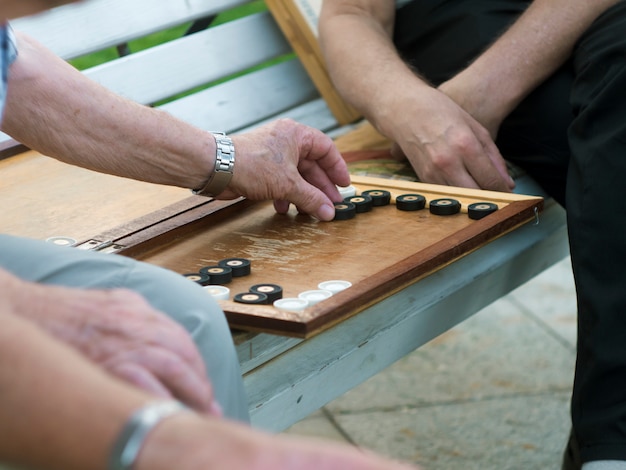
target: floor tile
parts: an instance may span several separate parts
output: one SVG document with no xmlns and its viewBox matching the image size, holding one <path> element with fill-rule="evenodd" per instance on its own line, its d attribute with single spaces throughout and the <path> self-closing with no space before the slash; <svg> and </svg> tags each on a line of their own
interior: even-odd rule
<svg viewBox="0 0 626 470">
<path fill-rule="evenodd" d="M 534 316 L 574 348 L 576 343 L 576 329 L 577 311 L 575 290 L 570 258 L 568 257 L 542 273 L 534 279 L 515 290 L 507 297 L 515 302 L 529 314 Z"/>
<path fill-rule="evenodd" d="M 568 417 L 569 395 L 564 392 L 539 396 L 520 396 L 450 405 L 443 405 L 391 412 L 338 415 L 335 419 L 357 444 L 384 455 L 422 465 L 425 470 L 451 470 L 558 469 L 569 430 Z"/>
<path fill-rule="evenodd" d="M 297 423 L 289 428 L 285 433 L 287 434 L 328 439 L 335 441 L 346 443 L 352 443 L 341 431 L 329 417 L 324 413 L 318 412 Z"/>
<path fill-rule="evenodd" d="M 571 387 L 575 357 L 573 351 L 558 341 L 532 319 L 523 314 L 517 306 L 505 298 L 493 304 L 451 330 L 402 359 L 363 384 L 330 403 L 327 407 L 332 412 L 374 410 L 381 410 L 402 406 L 445 402 L 548 391 L 569 391 Z"/>
</svg>

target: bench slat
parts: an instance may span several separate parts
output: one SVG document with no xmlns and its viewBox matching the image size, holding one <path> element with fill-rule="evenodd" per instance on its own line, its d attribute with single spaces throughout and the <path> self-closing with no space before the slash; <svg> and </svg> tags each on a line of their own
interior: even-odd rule
<svg viewBox="0 0 626 470">
<path fill-rule="evenodd" d="M 323 131 L 332 136 L 336 132 L 340 134 L 349 130 L 348 126 L 340 126 L 336 118 L 332 113 L 324 100 L 321 97 L 277 114 L 265 120 L 256 122 L 254 125 L 241 129 L 237 129 L 237 132 L 245 132 L 276 119 L 283 118 L 289 118 L 299 122 Z"/>
<path fill-rule="evenodd" d="M 226 82 L 217 86 L 193 94 L 162 106 L 161 108 L 186 121 L 205 129 L 230 131 L 253 125 L 260 121 L 270 118 L 293 107 L 318 98 L 318 93 L 299 62 L 294 59 Z"/>
<path fill-rule="evenodd" d="M 246 70 L 282 55 L 289 54 L 291 49 L 268 12 L 253 15 L 199 32 L 101 65 L 85 71 L 88 76 L 113 91 L 143 104 L 151 104 L 202 85 L 213 82 Z"/>
<path fill-rule="evenodd" d="M 298 60 L 294 59 L 233 79 L 228 78 L 272 59 L 291 53 L 291 49 L 269 12 L 262 12 L 245 17 L 114 60 L 85 71 L 86 75 L 117 93 L 140 103 L 150 105 L 202 85 L 224 79 L 225 82 L 161 106 L 166 111 L 203 129 L 231 132 L 251 129 L 279 117 L 288 117 L 324 131 L 331 131 L 339 127 L 337 122 Z M 179 22 L 244 3 L 240 0 L 222 0 L 218 2 L 199 0 L 184 2 L 173 0 L 167 2 L 169 9 L 160 8 L 161 0 L 138 0 L 127 5 L 117 0 L 93 0 L 83 4 L 67 5 L 38 16 L 17 20 L 14 27 L 34 36 L 66 58 L 128 38 L 124 28 L 132 30 L 134 36 L 140 36 L 147 30 L 141 25 L 148 24 L 154 30 Z M 86 43 L 79 53 L 75 45 L 61 45 L 65 38 L 72 37 L 76 25 L 68 26 L 71 22 L 81 24 L 80 33 L 100 38 L 98 42 L 79 36 L 70 43 Z M 98 25 L 107 31 L 90 29 L 90 18 L 99 18 Z M 117 38 L 113 41 L 101 38 L 110 33 Z M 129 15 L 119 18 L 120 9 L 128 11 Z M 4 134 L 0 134 L 0 144 L 9 140 Z M 136 14 L 142 7 L 149 16 Z"/>
<path fill-rule="evenodd" d="M 17 19 L 12 22 L 14 28 L 26 32 L 44 44 L 61 57 L 69 59 L 109 47 L 171 27 L 215 14 L 242 4 L 249 3 L 248 0 L 92 0 L 88 2 L 65 5 L 34 16 Z"/>
</svg>

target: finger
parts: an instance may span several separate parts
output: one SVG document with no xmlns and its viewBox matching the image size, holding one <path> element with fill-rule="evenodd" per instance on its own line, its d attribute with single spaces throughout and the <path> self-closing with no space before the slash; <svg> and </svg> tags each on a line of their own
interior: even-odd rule
<svg viewBox="0 0 626 470">
<path fill-rule="evenodd" d="M 275 206 L 279 212 L 287 207 L 286 202 L 292 203 L 297 207 L 299 212 L 309 214 L 323 221 L 328 221 L 334 219 L 334 207 L 333 200 L 340 202 L 342 198 L 335 184 L 330 179 L 327 173 L 319 166 L 317 161 L 312 161 L 302 160 L 297 170 L 289 179 L 291 182 L 285 196 L 280 200 L 284 202 L 275 203 Z"/>
<path fill-rule="evenodd" d="M 147 345 L 169 351 L 177 357 L 184 361 L 198 376 L 206 379 L 206 368 L 202 357 L 196 345 L 187 331 L 181 326 L 163 314 L 159 312 L 156 323 L 152 329 L 147 325 L 142 325 L 141 333 L 144 339 L 143 343 Z"/>
<path fill-rule="evenodd" d="M 130 363 L 121 363 L 107 367 L 110 373 L 123 380 L 147 392 L 163 398 L 171 398 L 172 395 L 167 388 L 162 385 L 160 381 L 155 378 L 150 372 L 136 364 Z"/>
<path fill-rule="evenodd" d="M 453 173 L 449 175 L 444 175 L 444 183 L 435 183 L 438 184 L 442 184 L 446 185 L 472 189 L 481 189 L 480 185 L 466 168 L 464 168 L 461 170 Z"/>
<path fill-rule="evenodd" d="M 339 202 L 343 200 L 335 183 L 329 177 L 326 171 L 317 164 L 317 162 L 304 162 L 299 168 L 303 178 L 309 183 L 319 189 L 332 201 Z"/>
<path fill-rule="evenodd" d="M 334 217 L 335 211 L 333 202 L 324 192 L 317 187 L 311 184 L 301 177 L 300 181 L 285 198 L 297 207 L 299 212 L 308 214 L 315 217 L 320 220 L 325 221 L 331 221 Z M 330 192 L 336 192 L 338 202 L 341 198 L 336 186 L 331 184 L 327 189 Z"/>
<path fill-rule="evenodd" d="M 467 168 L 467 172 L 472 175 L 473 179 L 477 183 L 479 188 L 482 189 L 506 192 L 511 192 L 512 179 L 507 175 L 503 176 L 496 166 L 490 155 L 486 152 L 482 152 L 476 159 L 466 159 Z"/>
<path fill-rule="evenodd" d="M 178 356 L 170 351 L 155 347 L 143 347 L 143 348 L 125 352 L 113 358 L 111 362 L 122 364 L 133 364 L 151 374 L 170 394 L 189 406 L 199 411 L 211 413 L 213 397 L 211 385 L 207 379 L 195 371 L 183 360 Z"/>
<path fill-rule="evenodd" d="M 477 161 L 480 165 L 469 170 L 475 178 L 481 188 L 486 189 L 500 191 L 509 192 L 516 186 L 513 180 L 509 175 L 505 160 L 501 155 L 491 136 L 484 127 L 477 125 L 474 131 L 482 148 L 482 154 Z"/>
<path fill-rule="evenodd" d="M 349 185 L 351 181 L 347 165 L 341 154 L 337 151 L 332 154 L 337 155 L 331 159 L 323 159 L 323 161 L 318 161 L 320 166 L 334 185 L 337 186 L 344 187 Z"/>
<path fill-rule="evenodd" d="M 152 308 L 143 297 L 132 291 L 125 289 L 116 289 L 109 292 L 110 302 L 121 305 L 116 314 L 110 317 L 111 326 L 102 319 L 99 325 L 100 334 L 115 340 L 102 354 L 106 357 L 114 357 L 117 351 L 128 350 L 130 344 L 134 350 L 141 344 L 168 350 L 185 361 L 199 376 L 206 377 L 206 369 L 199 351 L 188 332 L 179 324 L 163 313 Z M 125 321 L 118 321 L 121 317 Z"/>
<path fill-rule="evenodd" d="M 427 178 L 426 182 L 430 182 L 468 188 L 477 189 L 505 190 L 505 184 L 491 161 L 486 154 L 485 149 L 478 135 L 484 129 L 470 126 L 450 136 L 449 141 L 440 142 L 430 147 L 430 154 L 427 160 L 430 165 L 426 174 Z"/>
<path fill-rule="evenodd" d="M 334 204 L 332 202 L 324 193 L 317 188 L 305 182 L 301 187 L 299 192 L 296 193 L 292 199 L 292 203 L 296 205 L 299 211 L 313 216 L 322 221 L 329 221 L 333 219 L 335 214 Z"/>
<path fill-rule="evenodd" d="M 327 177 L 334 185 L 343 186 L 348 186 L 350 183 L 350 178 L 346 163 L 341 154 L 330 138 L 317 129 L 309 129 L 311 133 L 311 139 L 307 139 L 303 140 L 307 148 L 303 150 L 303 157 L 299 160 L 314 162 L 321 168 Z"/>
<path fill-rule="evenodd" d="M 274 203 L 274 207 L 277 213 L 282 214 L 284 214 L 288 212 L 290 206 L 290 202 L 282 199 L 280 200 L 275 200 Z"/>
<path fill-rule="evenodd" d="M 486 149 L 487 155 L 491 160 L 499 175 L 500 175 L 507 186 L 508 190 L 511 191 L 515 188 L 515 182 L 508 172 L 508 168 L 505 160 L 500 153 L 496 146 L 491 141 Z"/>
<path fill-rule="evenodd" d="M 479 189 L 479 184 L 473 177 L 465 161 L 471 157 L 461 150 L 453 150 L 444 145 L 442 148 L 431 149 L 431 153 L 416 159 L 417 165 L 415 169 L 420 181 L 427 183 L 477 189 Z M 481 148 L 477 144 L 476 148 Z"/>
</svg>

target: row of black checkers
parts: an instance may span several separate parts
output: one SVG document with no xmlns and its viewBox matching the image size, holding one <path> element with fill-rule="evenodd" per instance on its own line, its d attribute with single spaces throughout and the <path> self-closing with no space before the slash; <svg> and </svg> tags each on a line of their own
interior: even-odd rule
<svg viewBox="0 0 626 470">
<path fill-rule="evenodd" d="M 206 266 L 202 268 L 196 273 L 188 273 L 183 276 L 203 286 L 214 285 L 222 285 L 230 283 L 233 277 L 241 277 L 250 275 L 251 271 L 251 261 L 244 258 L 229 258 L 218 261 L 217 265 Z M 274 284 L 258 284 L 250 287 L 249 292 L 239 293 L 232 298 L 236 302 L 251 304 L 271 304 L 276 300 L 283 298 L 283 291 L 281 286 Z"/>
<path fill-rule="evenodd" d="M 364 191 L 359 195 L 347 197 L 340 203 L 335 203 L 335 216 L 334 220 L 346 220 L 354 218 L 359 213 L 363 213 L 371 211 L 375 207 L 385 206 L 390 204 L 391 200 L 391 192 L 384 190 L 373 189 Z M 458 214 L 461 209 L 461 204 L 458 200 L 450 198 L 441 198 L 429 201 L 429 209 L 431 214 L 444 216 Z M 396 197 L 395 203 L 397 210 L 408 211 L 416 211 L 424 209 L 426 205 L 426 198 L 420 194 L 403 194 Z M 470 219 L 478 220 L 496 211 L 499 207 L 495 204 L 490 202 L 479 202 L 468 205 L 468 215 Z"/>
<path fill-rule="evenodd" d="M 216 265 L 206 266 L 200 269 L 199 272 L 183 274 L 186 277 L 203 286 L 212 285 L 222 285 L 230 283 L 233 277 L 242 277 L 251 274 L 251 261 L 244 258 L 228 258 L 219 261 Z"/>
</svg>

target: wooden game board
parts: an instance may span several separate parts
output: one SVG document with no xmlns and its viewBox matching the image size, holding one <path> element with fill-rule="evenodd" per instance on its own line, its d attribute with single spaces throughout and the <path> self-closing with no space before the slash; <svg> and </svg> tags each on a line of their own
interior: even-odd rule
<svg viewBox="0 0 626 470">
<path fill-rule="evenodd" d="M 470 220 L 465 213 L 445 217 L 431 215 L 427 209 L 417 212 L 400 212 L 394 206 L 378 207 L 351 220 L 322 223 L 293 210 L 284 216 L 276 214 L 271 203 L 255 203 L 246 200 L 220 201 L 189 195 L 187 190 L 148 184 L 101 174 L 63 164 L 32 152 L 0 162 L 3 178 L 0 182 L 0 193 L 7 202 L 0 217 L 3 233 L 42 239 L 55 235 L 66 235 L 76 239 L 86 247 L 115 252 L 164 266 L 182 274 L 194 271 L 228 257 L 244 257 L 252 260 L 252 275 L 236 279 L 228 285 L 233 295 L 261 282 L 282 285 L 286 298 L 316 287 L 320 281 L 339 279 L 351 281 L 352 287 L 298 314 L 281 312 L 270 306 L 253 306 L 227 301 L 221 302 L 232 327 L 254 331 L 263 331 L 298 337 L 309 337 L 358 312 L 520 225 L 533 220 L 544 202 L 540 198 L 383 179 L 353 176 L 353 184 L 359 189 L 387 189 L 395 195 L 408 192 L 419 192 L 429 200 L 441 197 L 453 197 L 462 201 L 464 210 L 470 202 L 485 201 L 497 203 L 501 209 L 480 221 Z"/>
<path fill-rule="evenodd" d="M 233 294 L 248 291 L 253 284 L 270 283 L 282 286 L 285 297 L 296 297 L 300 292 L 313 289 L 322 281 L 339 279 L 351 282 L 352 287 L 298 313 L 280 311 L 269 305 L 252 305 L 220 300 L 231 327 L 308 338 L 429 274 L 501 235 L 535 218 L 542 205 L 540 198 L 368 177 L 353 177 L 353 185 L 360 191 L 368 189 L 386 189 L 395 195 L 418 192 L 429 200 L 445 197 L 457 198 L 462 204 L 462 213 L 450 216 L 432 215 L 427 208 L 416 212 L 398 211 L 393 203 L 342 221 L 320 222 L 293 209 L 286 215 L 276 214 L 270 202 L 255 203 L 247 200 L 221 201 L 192 197 L 81 242 L 82 246 L 98 247 L 168 268 L 181 274 L 195 272 L 222 259 L 234 257 L 250 259 L 252 263 L 251 275 L 237 278 L 227 285 Z M 500 210 L 480 220 L 471 220 L 467 214 L 467 204 L 480 201 L 495 202 Z"/>
</svg>

